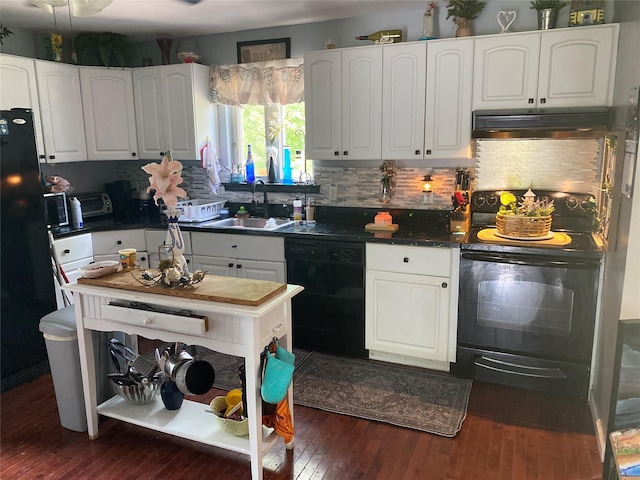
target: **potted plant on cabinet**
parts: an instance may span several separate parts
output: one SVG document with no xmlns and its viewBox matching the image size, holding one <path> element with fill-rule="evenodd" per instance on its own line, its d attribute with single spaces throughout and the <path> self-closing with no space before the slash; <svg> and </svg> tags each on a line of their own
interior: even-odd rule
<svg viewBox="0 0 640 480">
<path fill-rule="evenodd" d="M 538 28 L 539 30 L 556 28 L 555 27 L 559 10 L 565 7 L 570 2 L 562 0 L 532 0 L 530 8 L 536 10 L 538 15 Z"/>
<path fill-rule="evenodd" d="M 450 0 L 447 5 L 447 19 L 453 17 L 453 20 L 457 27 L 456 30 L 456 37 L 471 36 L 471 20 L 476 19 L 487 3 L 477 0 Z"/>
</svg>

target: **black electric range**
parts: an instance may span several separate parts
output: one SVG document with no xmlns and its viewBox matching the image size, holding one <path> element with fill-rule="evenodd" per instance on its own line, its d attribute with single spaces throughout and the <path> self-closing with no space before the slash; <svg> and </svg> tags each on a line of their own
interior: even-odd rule
<svg viewBox="0 0 640 480">
<path fill-rule="evenodd" d="M 484 190 L 473 192 L 470 200 L 471 218 L 471 227 L 465 242 L 460 247 L 464 250 L 475 250 L 495 252 L 550 255 L 555 256 L 575 256 L 593 258 L 600 257 L 601 249 L 593 237 L 592 232 L 594 200 L 593 195 L 586 193 L 573 193 L 545 190 L 538 190 L 534 192 L 538 199 L 548 198 L 554 201 L 555 210 L 552 215 L 552 221 L 551 232 L 561 233 L 570 239 L 570 244 L 556 245 L 551 242 L 536 240 L 515 240 L 491 235 L 491 240 L 480 239 L 478 235 L 481 231 L 495 228 L 496 220 L 496 215 L 500 207 L 500 195 L 503 190 Z M 527 190 L 509 190 L 520 200 Z"/>
</svg>

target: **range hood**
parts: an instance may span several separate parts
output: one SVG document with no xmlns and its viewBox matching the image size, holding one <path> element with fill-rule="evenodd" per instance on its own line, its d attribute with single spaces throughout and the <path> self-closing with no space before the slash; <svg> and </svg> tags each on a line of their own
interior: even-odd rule
<svg viewBox="0 0 640 480">
<path fill-rule="evenodd" d="M 577 108 L 575 109 L 541 109 L 489 111 L 474 111 L 473 116 L 473 138 L 561 138 L 594 137 L 601 136 L 609 131 L 611 123 L 611 108 Z"/>
</svg>

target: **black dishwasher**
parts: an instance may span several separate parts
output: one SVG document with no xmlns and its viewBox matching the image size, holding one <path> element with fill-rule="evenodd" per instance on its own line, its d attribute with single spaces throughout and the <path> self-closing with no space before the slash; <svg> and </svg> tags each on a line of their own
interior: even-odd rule
<svg viewBox="0 0 640 480">
<path fill-rule="evenodd" d="M 364 347 L 365 323 L 364 310 L 365 246 L 361 243 L 322 240 L 286 239 L 285 246 L 287 265 L 287 283 L 305 286 L 305 290 L 292 299 L 293 347 L 309 350 L 323 351 L 359 357 L 368 357 L 368 352 Z"/>
</svg>

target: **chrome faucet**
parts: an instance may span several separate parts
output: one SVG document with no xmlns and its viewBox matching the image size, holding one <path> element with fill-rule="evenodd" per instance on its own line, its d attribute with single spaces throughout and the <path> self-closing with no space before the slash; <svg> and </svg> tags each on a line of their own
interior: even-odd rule
<svg viewBox="0 0 640 480">
<path fill-rule="evenodd" d="M 255 202 L 255 195 L 256 185 L 261 184 L 263 187 L 263 214 L 264 218 L 269 218 L 269 207 L 267 193 L 267 186 L 265 182 L 261 179 L 255 179 L 252 185 L 252 202 Z"/>
</svg>

